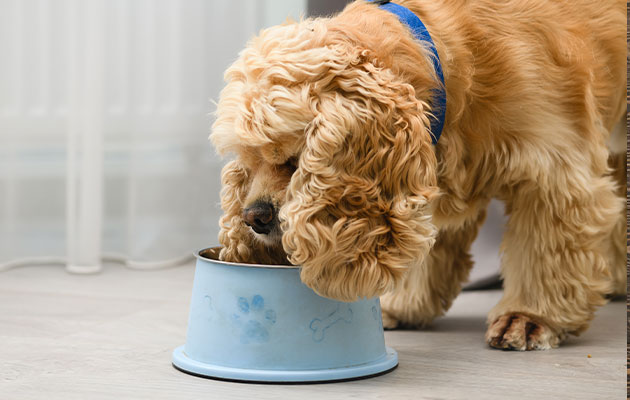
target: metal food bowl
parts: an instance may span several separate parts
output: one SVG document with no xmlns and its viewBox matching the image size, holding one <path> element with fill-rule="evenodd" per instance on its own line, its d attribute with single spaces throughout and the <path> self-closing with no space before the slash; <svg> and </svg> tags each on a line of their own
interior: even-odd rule
<svg viewBox="0 0 630 400">
<path fill-rule="evenodd" d="M 186 343 L 173 351 L 173 365 L 181 371 L 205 377 L 228 380 L 260 382 L 316 382 L 346 380 L 374 376 L 394 370 L 398 363 L 398 356 L 394 350 L 385 346 L 379 299 L 375 298 L 348 303 L 333 300 L 319 296 L 300 281 L 298 266 L 244 264 L 218 261 L 219 247 L 203 249 L 196 254 L 197 259 L 190 310 Z"/>
</svg>

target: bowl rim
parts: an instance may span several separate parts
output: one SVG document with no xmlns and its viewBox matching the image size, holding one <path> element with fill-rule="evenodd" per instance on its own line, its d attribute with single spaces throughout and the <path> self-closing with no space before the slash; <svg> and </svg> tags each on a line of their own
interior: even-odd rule
<svg viewBox="0 0 630 400">
<path fill-rule="evenodd" d="M 205 257 L 202 253 L 208 251 L 217 251 L 223 247 L 221 246 L 214 246 L 210 247 L 204 248 L 193 253 L 194 256 L 199 260 L 212 263 L 240 267 L 258 268 L 277 269 L 299 269 L 301 266 L 289 265 L 275 265 L 261 264 L 239 263 L 234 262 L 222 261 L 217 259 Z"/>
</svg>

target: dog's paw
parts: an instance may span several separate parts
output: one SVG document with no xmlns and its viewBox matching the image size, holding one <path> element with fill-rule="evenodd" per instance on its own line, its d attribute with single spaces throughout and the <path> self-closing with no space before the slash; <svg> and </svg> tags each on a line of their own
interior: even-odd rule
<svg viewBox="0 0 630 400">
<path fill-rule="evenodd" d="M 490 346 L 498 349 L 523 351 L 528 350 L 543 350 L 558 347 L 562 337 L 551 330 L 548 326 L 525 315 L 518 313 L 509 313 L 501 316 L 492 322 L 487 331 L 485 339 Z"/>
<path fill-rule="evenodd" d="M 398 328 L 400 324 L 398 319 L 396 318 L 391 314 L 384 310 L 381 310 L 382 314 L 382 324 L 384 329 L 388 330 L 392 330 Z"/>
</svg>

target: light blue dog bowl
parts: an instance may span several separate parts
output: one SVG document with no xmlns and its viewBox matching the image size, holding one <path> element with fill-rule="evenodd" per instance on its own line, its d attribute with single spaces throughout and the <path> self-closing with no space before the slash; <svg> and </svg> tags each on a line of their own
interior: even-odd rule
<svg viewBox="0 0 630 400">
<path fill-rule="evenodd" d="M 210 248 L 198 252 L 191 303 L 186 343 L 173 351 L 173 365 L 181 371 L 205 377 L 228 380 L 260 382 L 314 382 L 348 380 L 379 375 L 393 370 L 398 365 L 398 356 L 394 350 L 385 346 L 379 298 L 346 303 L 320 297 L 299 280 L 299 267 L 244 264 L 217 261 L 219 248 Z"/>
</svg>

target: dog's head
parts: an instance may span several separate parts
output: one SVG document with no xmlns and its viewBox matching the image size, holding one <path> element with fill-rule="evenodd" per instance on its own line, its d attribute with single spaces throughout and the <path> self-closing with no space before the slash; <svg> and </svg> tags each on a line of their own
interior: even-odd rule
<svg viewBox="0 0 630 400">
<path fill-rule="evenodd" d="M 376 57 L 372 51 L 359 45 L 342 32 L 328 29 L 326 20 L 307 20 L 267 29 L 251 42 L 225 74 L 227 85 L 221 94 L 211 138 L 220 154 L 233 153 L 238 157 L 223 169 L 222 207 L 225 213 L 221 220 L 221 259 L 243 262 L 290 263 L 302 265 L 301 280 L 321 295 L 348 301 L 382 294 L 395 286 L 411 263 L 425 256 L 434 241 L 435 229 L 431 222 L 429 203 L 436 194 L 436 161 L 428 129 L 427 105 L 416 98 L 415 90 Z"/>
</svg>

